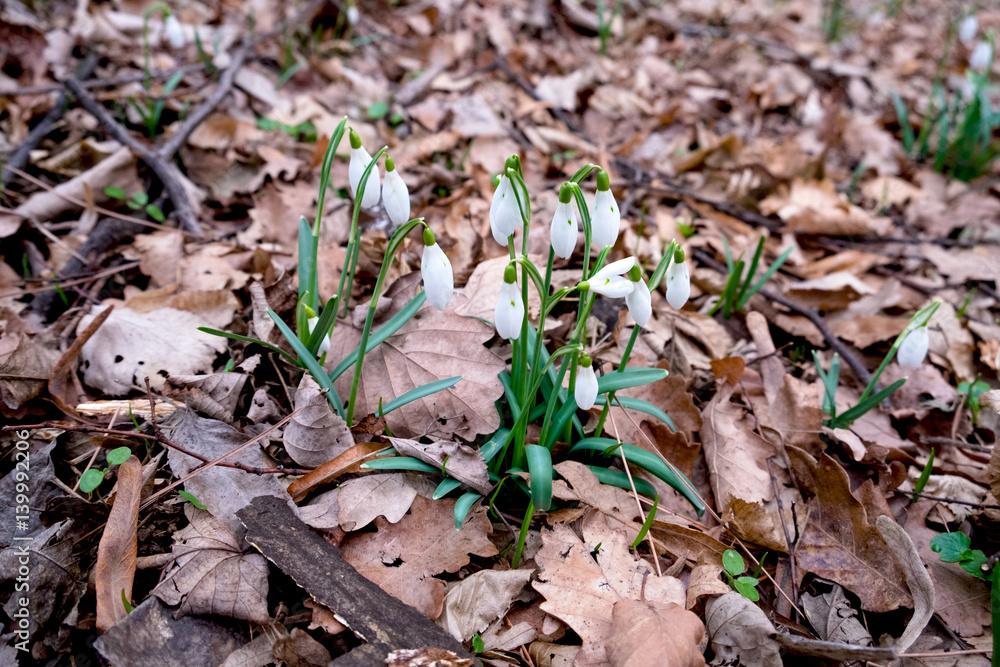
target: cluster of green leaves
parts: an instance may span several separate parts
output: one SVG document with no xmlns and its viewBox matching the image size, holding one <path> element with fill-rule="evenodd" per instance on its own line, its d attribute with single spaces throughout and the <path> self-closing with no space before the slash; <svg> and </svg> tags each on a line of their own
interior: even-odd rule
<svg viewBox="0 0 1000 667">
<path fill-rule="evenodd" d="M 97 489 L 104 479 L 110 468 L 100 469 L 90 468 L 84 472 L 79 481 L 79 489 L 85 493 L 90 493 Z M 112 450 L 106 454 L 106 460 L 109 466 L 114 466 L 122 464 L 128 459 L 131 454 L 130 448 L 126 446 L 122 446 Z"/>
<path fill-rule="evenodd" d="M 113 199 L 117 200 L 124 203 L 131 209 L 137 211 L 144 210 L 150 218 L 159 222 L 164 222 L 165 217 L 161 209 L 157 206 L 149 202 L 148 194 L 141 192 L 136 192 L 129 196 L 122 188 L 115 186 L 109 186 L 104 189 L 105 194 Z"/>
<path fill-rule="evenodd" d="M 318 132 L 315 124 L 311 121 L 305 121 L 296 125 L 291 125 L 277 121 L 265 118 L 258 118 L 256 124 L 259 129 L 267 131 L 281 131 L 287 134 L 296 141 L 306 143 L 316 143 L 318 139 Z"/>
<path fill-rule="evenodd" d="M 729 275 L 719 299 L 709 312 L 710 316 L 721 309 L 725 319 L 729 319 L 732 314 L 743 309 L 754 295 L 759 291 L 786 260 L 794 248 L 788 247 L 763 274 L 760 279 L 755 282 L 753 280 L 763 252 L 765 240 L 762 235 L 757 245 L 752 259 L 744 276 L 744 271 L 747 267 L 742 255 L 734 261 L 727 240 L 723 236 L 723 242 Z"/>
<path fill-rule="evenodd" d="M 987 556 L 980 550 L 971 549 L 971 539 L 962 532 L 952 532 L 935 535 L 930 542 L 932 551 L 939 554 L 940 561 L 948 563 L 957 563 L 972 576 L 989 581 L 990 575 Z"/>
<path fill-rule="evenodd" d="M 901 129 L 903 147 L 910 156 L 920 160 L 932 157 L 935 171 L 951 175 L 963 181 L 969 181 L 989 173 L 1000 152 L 1000 142 L 993 136 L 1000 127 L 1000 109 L 994 110 L 990 102 L 993 91 L 987 74 L 968 72 L 972 93 L 968 100 L 959 91 L 948 94 L 940 82 L 934 83 L 927 109 L 916 133 L 905 104 L 897 93 L 893 93 L 893 101 Z"/>
<path fill-rule="evenodd" d="M 747 568 L 744 560 L 736 550 L 726 549 L 722 555 L 723 571 L 729 584 L 733 589 L 749 600 L 755 602 L 759 600 L 760 596 L 757 589 L 760 566 L 753 576 L 747 576 L 743 574 Z"/>
<path fill-rule="evenodd" d="M 840 356 L 834 353 L 830 369 L 825 371 L 820 362 L 817 352 L 813 350 L 813 357 L 818 375 L 824 387 L 822 410 L 830 417 L 824 423 L 831 428 L 846 428 L 877 405 L 905 383 L 907 378 L 901 378 L 879 391 L 875 391 L 878 381 L 885 369 L 895 356 L 902 341 L 914 330 L 927 324 L 940 305 L 940 301 L 935 300 L 916 313 L 904 329 L 897 337 L 872 377 L 856 404 L 841 414 L 836 413 L 835 397 L 839 382 L 840 372 Z"/>
<path fill-rule="evenodd" d="M 180 70 L 172 75 L 165 84 L 161 93 L 155 96 L 147 97 L 140 102 L 133 98 L 128 98 L 128 101 L 140 116 L 144 128 L 148 136 L 153 137 L 157 136 L 162 130 L 161 120 L 165 107 L 166 100 L 180 83 L 184 76 L 184 72 Z M 182 116 L 187 105 L 186 101 L 180 115 Z M 147 93 L 151 91 L 151 86 L 146 86 Z"/>
<path fill-rule="evenodd" d="M 979 398 L 982 393 L 990 390 L 990 385 L 982 380 L 976 380 L 975 382 L 961 381 L 957 388 L 957 393 L 961 396 L 965 396 L 966 404 L 972 415 L 973 424 L 979 424 L 979 414 L 981 408 Z"/>
</svg>

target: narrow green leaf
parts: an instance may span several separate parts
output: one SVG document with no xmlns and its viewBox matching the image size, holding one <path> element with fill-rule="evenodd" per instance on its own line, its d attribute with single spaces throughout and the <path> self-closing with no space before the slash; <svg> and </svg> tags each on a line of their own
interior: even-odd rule
<svg viewBox="0 0 1000 667">
<path fill-rule="evenodd" d="M 484 496 L 475 492 L 467 492 L 460 497 L 457 501 L 454 509 L 455 525 L 456 530 L 461 530 L 467 516 L 472 507 Z"/>
<path fill-rule="evenodd" d="M 104 188 L 104 191 L 106 195 L 114 199 L 122 200 L 126 198 L 126 193 L 122 188 L 115 186 L 109 186 Z"/>
<path fill-rule="evenodd" d="M 156 221 L 161 223 L 165 221 L 165 215 L 159 207 L 154 204 L 148 204 L 145 206 L 145 210 L 149 217 Z"/>
<path fill-rule="evenodd" d="M 421 291 L 396 314 L 370 336 L 366 349 L 366 354 L 399 330 L 421 307 L 426 299 L 425 291 Z M 356 362 L 358 355 L 358 349 L 355 349 L 340 362 L 329 375 L 330 379 L 334 381 Z"/>
<path fill-rule="evenodd" d="M 635 539 L 631 544 L 631 548 L 636 549 L 646 536 L 654 521 L 658 509 L 659 495 L 657 494 L 654 498 L 653 504 L 650 510 L 647 514 L 646 518 L 642 526 Z"/>
<path fill-rule="evenodd" d="M 525 451 L 529 472 L 531 476 L 530 483 L 532 502 L 537 509 L 543 511 L 548 511 L 551 505 L 552 491 L 552 476 L 553 472 L 551 454 L 547 448 L 536 445 L 525 445 Z"/>
<path fill-rule="evenodd" d="M 128 601 L 124 587 L 121 592 L 121 596 L 124 608 L 127 613 L 132 613 L 134 606 Z"/>
<path fill-rule="evenodd" d="M 840 427 L 845 428 L 851 424 L 857 419 L 864 415 L 906 382 L 906 378 L 901 378 L 894 383 L 873 395 L 869 396 L 837 417 L 833 421 L 835 428 Z"/>
<path fill-rule="evenodd" d="M 432 496 L 434 500 L 440 499 L 461 486 L 461 481 L 454 479 L 448 478 L 442 480 L 436 488 Z"/>
<path fill-rule="evenodd" d="M 300 302 L 305 293 L 310 293 L 316 301 L 316 306 L 309 304 L 315 311 L 318 303 L 317 267 L 316 268 L 317 257 L 318 239 L 313 237 L 311 226 L 304 216 L 300 216 L 298 239 L 298 294 Z"/>
<path fill-rule="evenodd" d="M 387 414 L 407 404 L 438 392 L 443 391 L 457 384 L 464 376 L 456 376 L 431 382 L 408 391 L 402 395 L 386 403 L 383 409 L 383 414 Z"/>
<path fill-rule="evenodd" d="M 491 438 L 490 440 L 481 447 L 480 452 L 482 456 L 487 462 L 491 461 L 496 454 L 501 450 L 510 437 L 511 431 L 508 429 L 499 429 Z"/>
<path fill-rule="evenodd" d="M 933 468 L 935 453 L 934 449 L 932 447 L 927 463 L 924 468 L 914 487 L 914 493 L 922 493 L 928 481 Z"/>
<path fill-rule="evenodd" d="M 335 389 L 332 381 L 320 365 L 317 359 L 309 353 L 308 349 L 272 309 L 268 308 L 267 312 L 279 329 L 320 387 L 327 390 L 326 397 L 338 415 L 342 416 L 344 411 L 343 405 L 340 398 Z"/>
<path fill-rule="evenodd" d="M 335 296 L 328 300 L 321 313 L 314 328 L 310 334 L 307 346 L 313 357 L 317 355 L 324 338 L 328 335 L 336 315 L 337 309 L 337 297 Z"/>
<path fill-rule="evenodd" d="M 405 470 L 430 473 L 435 474 L 441 474 L 439 469 L 416 458 L 401 456 L 390 456 L 369 461 L 361 465 L 362 468 L 376 470 Z"/>
<path fill-rule="evenodd" d="M 199 331 L 213 335 L 240 341 L 254 343 L 265 347 L 281 355 L 294 364 L 298 363 L 297 359 L 282 349 L 274 345 L 258 339 L 215 329 L 208 327 L 198 327 Z"/>
<path fill-rule="evenodd" d="M 596 466 L 588 465 L 587 467 L 591 470 L 602 484 L 613 486 L 631 491 L 632 486 L 629 481 L 627 474 L 621 471 L 600 466 Z M 654 487 L 647 481 L 641 478 L 633 477 L 632 481 L 637 492 L 650 498 L 654 498 L 658 495 Z"/>
<path fill-rule="evenodd" d="M 207 509 L 206 505 L 202 504 L 193 494 L 184 490 L 179 490 L 178 495 L 185 499 L 198 509 L 205 510 Z"/>
<path fill-rule="evenodd" d="M 621 402 L 622 406 L 628 409 L 636 410 L 657 418 L 666 424 L 671 430 L 676 431 L 677 427 L 666 413 L 658 407 L 640 399 L 616 395 L 615 398 L 615 403 Z M 606 396 L 599 395 L 594 405 L 604 405 L 606 402 Z"/>
<path fill-rule="evenodd" d="M 668 370 L 656 368 L 640 368 L 628 368 L 622 372 L 608 373 L 598 379 L 598 393 L 600 394 L 648 384 L 664 379 L 668 376 Z"/>
</svg>

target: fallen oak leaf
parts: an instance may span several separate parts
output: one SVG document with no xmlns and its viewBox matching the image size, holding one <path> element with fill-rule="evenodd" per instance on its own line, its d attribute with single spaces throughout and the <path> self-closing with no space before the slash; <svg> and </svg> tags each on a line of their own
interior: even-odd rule
<svg viewBox="0 0 1000 667">
<path fill-rule="evenodd" d="M 441 469 L 444 474 L 459 481 L 483 495 L 489 494 L 492 488 L 489 478 L 486 462 L 479 451 L 467 445 L 451 441 L 440 441 L 425 445 L 409 439 L 391 437 L 387 438 L 400 455 L 413 457 Z"/>
<path fill-rule="evenodd" d="M 746 667 L 781 667 L 782 663 L 778 645 L 774 638 L 776 630 L 767 617 L 755 604 L 738 593 L 731 592 L 706 602 L 706 626 L 716 658 L 715 663 L 727 662 L 733 664 L 737 661 Z"/>
<path fill-rule="evenodd" d="M 664 604 L 654 601 L 625 600 L 617 601 L 613 607 L 611 632 L 606 649 L 610 664 L 614 667 L 704 667 L 705 659 L 698 647 L 705 633 L 704 625 L 698 617 L 675 603 Z"/>
<path fill-rule="evenodd" d="M 285 428 L 283 435 L 285 448 L 291 458 L 300 465 L 307 467 L 316 467 L 342 454 L 354 445 L 353 437 L 345 420 L 333 411 L 325 394 L 313 378 L 308 374 L 304 374 L 295 395 L 295 413 Z"/>
<path fill-rule="evenodd" d="M 292 482 L 287 489 L 295 502 L 300 502 L 310 493 L 331 482 L 341 475 L 360 471 L 363 463 L 374 458 L 380 452 L 387 449 L 385 444 L 374 442 L 365 442 L 356 445 Z"/>
<path fill-rule="evenodd" d="M 896 561 L 905 574 L 907 584 L 914 602 L 914 613 L 895 645 L 897 651 L 904 652 L 914 643 L 921 634 L 934 613 L 935 603 L 935 591 L 930 575 L 923 565 L 913 542 L 902 526 L 888 516 L 881 515 L 876 518 L 876 526 L 886 543 Z"/>
</svg>

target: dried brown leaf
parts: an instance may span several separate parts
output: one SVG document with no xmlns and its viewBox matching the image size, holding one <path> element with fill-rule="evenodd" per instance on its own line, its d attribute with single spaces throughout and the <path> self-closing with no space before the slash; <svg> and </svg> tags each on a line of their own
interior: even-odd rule
<svg viewBox="0 0 1000 667">
<path fill-rule="evenodd" d="M 291 458 L 300 465 L 308 467 L 316 467 L 335 458 L 349 449 L 354 445 L 354 440 L 349 428 L 343 418 L 334 413 L 325 394 L 309 374 L 304 374 L 295 395 L 295 406 L 296 412 L 285 428 L 283 437 L 285 448 Z"/>
<path fill-rule="evenodd" d="M 905 652 L 921 634 L 934 613 L 935 601 L 935 593 L 931 578 L 924 566 L 911 539 L 902 526 L 888 516 L 881 515 L 876 518 L 876 526 L 906 577 L 906 582 L 914 602 L 914 613 L 894 647 L 900 652 Z"/>
<path fill-rule="evenodd" d="M 738 660 L 740 664 L 746 667 L 781 667 L 783 663 L 779 654 L 779 648 L 773 637 L 775 629 L 764 613 L 752 602 L 735 591 L 706 602 L 706 627 L 716 657 L 715 664 L 723 662 L 734 663 Z"/>
<path fill-rule="evenodd" d="M 675 603 L 664 604 L 654 601 L 641 601 L 622 599 L 613 606 L 611 633 L 607 643 L 607 656 L 612 667 L 704 667 L 705 661 L 699 647 L 705 633 L 704 625 L 698 617 Z"/>
<path fill-rule="evenodd" d="M 466 641 L 470 640 L 476 632 L 483 632 L 493 622 L 505 614 L 515 599 L 531 578 L 533 570 L 527 569 L 518 570 L 482 570 L 471 575 L 451 586 L 445 595 L 442 613 L 438 620 L 438 624 L 459 640 Z"/>
<path fill-rule="evenodd" d="M 99 544 L 95 573 L 97 626 L 103 633 L 127 615 L 122 598 L 131 600 L 137 555 L 137 528 L 139 507 L 143 482 L 142 463 L 133 455 L 119 466 L 115 499 Z"/>
<path fill-rule="evenodd" d="M 486 462 L 479 451 L 467 445 L 451 441 L 440 441 L 425 445 L 413 440 L 389 437 L 389 441 L 400 455 L 413 457 L 443 470 L 448 476 L 458 480 L 483 495 L 489 494 L 492 488 L 489 478 Z"/>
</svg>

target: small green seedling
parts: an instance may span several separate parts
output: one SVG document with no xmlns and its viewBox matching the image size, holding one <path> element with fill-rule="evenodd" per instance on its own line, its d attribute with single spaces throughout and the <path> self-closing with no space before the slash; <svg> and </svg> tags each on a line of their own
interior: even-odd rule
<svg viewBox="0 0 1000 667">
<path fill-rule="evenodd" d="M 757 602 L 760 598 L 759 593 L 756 588 L 759 582 L 754 576 L 741 576 L 746 570 L 745 560 L 734 549 L 726 549 L 722 557 L 724 572 L 730 586 L 750 601 Z"/>
<path fill-rule="evenodd" d="M 164 222 L 165 216 L 160 208 L 149 202 L 148 195 L 143 192 L 137 192 L 128 197 L 123 189 L 115 186 L 109 186 L 104 189 L 105 194 L 113 199 L 123 202 L 131 209 L 137 211 L 144 210 L 150 217 L 158 222 Z"/>
<path fill-rule="evenodd" d="M 387 115 L 389 109 L 388 104 L 384 101 L 379 101 L 369 106 L 367 110 L 367 115 L 370 120 L 379 120 L 383 118 Z"/>
<path fill-rule="evenodd" d="M 98 487 L 104 479 L 109 469 L 100 470 L 91 468 L 84 472 L 80 480 L 79 486 L 80 490 L 86 493 L 90 493 Z M 132 453 L 129 447 L 123 446 L 110 451 L 106 456 L 107 463 L 111 466 L 119 465 L 125 462 Z"/>
<path fill-rule="evenodd" d="M 130 613 L 133 611 L 134 607 L 127 598 L 126 593 L 123 587 L 121 594 L 123 605 L 126 613 Z"/>
<path fill-rule="evenodd" d="M 968 536 L 960 532 L 953 532 L 936 535 L 930 541 L 931 549 L 939 555 L 940 561 L 948 563 L 958 563 L 965 571 L 971 575 L 984 580 L 990 581 L 988 560 L 983 551 L 970 549 L 971 541 Z"/>
<path fill-rule="evenodd" d="M 259 129 L 267 131 L 283 131 L 296 141 L 307 143 L 316 143 L 318 138 L 318 132 L 315 124 L 311 121 L 305 121 L 295 126 L 265 118 L 258 118 L 256 124 Z"/>
<path fill-rule="evenodd" d="M 179 490 L 178 493 L 181 497 L 189 502 L 198 509 L 203 510 L 207 509 L 206 505 L 202 504 L 194 495 L 184 490 Z"/>
<path fill-rule="evenodd" d="M 935 453 L 934 449 L 932 447 L 927 463 L 924 468 L 914 487 L 914 494 L 918 494 L 922 493 L 928 481 L 933 468 Z"/>
<path fill-rule="evenodd" d="M 141 104 L 132 98 L 127 99 L 139 115 L 149 137 L 155 137 L 161 130 L 161 120 L 165 107 L 166 100 L 180 83 L 184 76 L 184 71 L 180 70 L 170 77 L 165 84 L 161 94 L 152 98 L 144 100 Z"/>
<path fill-rule="evenodd" d="M 764 273 L 757 282 L 753 284 L 753 279 L 762 255 L 765 240 L 762 236 L 758 243 L 745 278 L 743 277 L 746 264 L 741 256 L 734 261 L 727 241 L 723 236 L 723 241 L 729 275 L 720 298 L 709 312 L 711 316 L 721 308 L 725 319 L 729 319 L 733 313 L 743 309 L 754 295 L 758 292 L 789 256 L 793 248 L 786 249 Z"/>
<path fill-rule="evenodd" d="M 972 419 L 974 424 L 978 424 L 979 413 L 981 408 L 979 400 L 980 395 L 985 392 L 990 390 L 990 385 L 984 381 L 980 380 L 971 383 L 965 380 L 958 385 L 957 391 L 959 395 L 966 396 L 966 402 L 968 407 L 972 414 Z"/>
<path fill-rule="evenodd" d="M 472 639 L 472 646 L 474 654 L 482 654 L 485 649 L 485 644 L 479 632 L 476 632 Z"/>
</svg>

